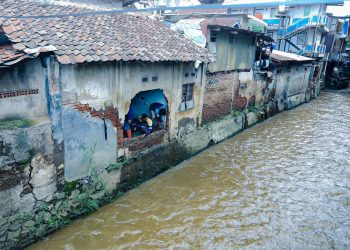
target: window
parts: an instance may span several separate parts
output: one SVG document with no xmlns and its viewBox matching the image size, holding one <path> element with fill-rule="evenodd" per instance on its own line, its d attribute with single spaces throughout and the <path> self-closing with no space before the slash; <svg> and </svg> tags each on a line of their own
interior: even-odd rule
<svg viewBox="0 0 350 250">
<path fill-rule="evenodd" d="M 148 77 L 143 77 L 142 80 L 142 82 L 148 82 Z"/>
<path fill-rule="evenodd" d="M 275 18 L 276 14 L 276 8 L 271 8 L 270 14 L 270 18 Z"/>
<path fill-rule="evenodd" d="M 235 35 L 233 34 L 229 34 L 229 42 L 230 44 L 234 44 L 235 42 Z"/>
<path fill-rule="evenodd" d="M 182 98 L 180 107 L 180 111 L 185 111 L 194 107 L 193 95 L 193 91 L 194 83 L 190 83 L 188 84 L 183 84 L 182 87 Z"/>
<path fill-rule="evenodd" d="M 216 42 L 217 35 L 217 31 L 213 31 L 213 29 L 210 33 L 211 37 L 210 35 L 210 41 L 212 42 Z"/>
<path fill-rule="evenodd" d="M 157 76 L 153 76 L 152 79 L 152 81 L 157 81 L 158 79 L 158 77 Z"/>
<path fill-rule="evenodd" d="M 304 6 L 304 17 L 306 17 L 310 15 L 310 6 Z"/>
<path fill-rule="evenodd" d="M 297 37 L 297 45 L 304 45 L 306 41 L 306 31 L 303 32 L 298 34 Z"/>
</svg>

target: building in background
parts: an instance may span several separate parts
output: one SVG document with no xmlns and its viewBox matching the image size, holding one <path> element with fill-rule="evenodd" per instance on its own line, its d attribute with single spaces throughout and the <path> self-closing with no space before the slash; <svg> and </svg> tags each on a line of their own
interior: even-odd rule
<svg viewBox="0 0 350 250">
<path fill-rule="evenodd" d="M 326 79 L 325 84 L 326 88 L 331 89 L 338 89 L 347 88 L 350 83 L 350 62 L 349 54 L 350 56 L 349 35 L 349 17 L 332 17 L 333 22 L 331 23 L 334 27 L 330 33 L 326 37 L 326 51 L 329 55 L 326 64 Z"/>
<path fill-rule="evenodd" d="M 35 1 L 47 4 L 52 4 L 68 6 L 81 7 L 86 8 L 92 10 L 100 10 L 121 9 L 126 8 L 133 4 L 134 3 L 138 1 L 136 0 L 33 0 Z"/>
</svg>

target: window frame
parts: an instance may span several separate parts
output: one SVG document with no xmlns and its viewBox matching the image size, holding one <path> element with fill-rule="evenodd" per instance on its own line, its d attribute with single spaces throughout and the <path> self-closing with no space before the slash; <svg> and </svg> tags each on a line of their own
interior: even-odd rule
<svg viewBox="0 0 350 250">
<path fill-rule="evenodd" d="M 303 14 L 305 18 L 306 17 L 310 16 L 311 10 L 311 6 L 306 5 L 307 6 L 304 6 Z"/>
<path fill-rule="evenodd" d="M 270 11 L 270 18 L 275 18 L 277 13 L 277 9 L 275 8 L 271 8 Z"/>
<path fill-rule="evenodd" d="M 211 30 L 210 33 L 210 42 L 216 42 L 218 34 L 218 31 L 214 30 Z"/>
<path fill-rule="evenodd" d="M 188 83 L 182 84 L 181 94 L 181 98 L 180 111 L 186 111 L 194 108 L 194 87 L 195 83 L 193 81 L 192 83 Z"/>
<path fill-rule="evenodd" d="M 297 35 L 296 37 L 297 41 L 296 40 L 297 45 L 305 45 L 307 37 L 307 33 L 308 32 L 304 31 L 298 34 Z M 302 37 L 304 38 L 299 38 Z"/>
<path fill-rule="evenodd" d="M 229 36 L 229 44 L 235 44 L 235 38 L 236 40 L 235 36 L 237 35 L 233 34 L 230 33 Z"/>
</svg>

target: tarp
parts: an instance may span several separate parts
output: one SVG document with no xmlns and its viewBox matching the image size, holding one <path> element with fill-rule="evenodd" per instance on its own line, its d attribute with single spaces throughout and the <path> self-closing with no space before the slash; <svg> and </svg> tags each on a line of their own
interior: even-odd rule
<svg viewBox="0 0 350 250">
<path fill-rule="evenodd" d="M 206 38 L 203 33 L 201 28 L 200 23 L 206 19 L 183 19 L 171 25 L 171 29 L 172 29 L 179 32 L 184 34 L 187 38 L 191 40 L 197 44 L 202 47 L 206 47 Z"/>
</svg>

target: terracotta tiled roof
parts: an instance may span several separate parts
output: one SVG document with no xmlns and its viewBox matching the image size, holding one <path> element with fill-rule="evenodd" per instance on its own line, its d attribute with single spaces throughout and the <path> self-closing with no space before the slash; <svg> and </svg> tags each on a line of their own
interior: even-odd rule
<svg viewBox="0 0 350 250">
<path fill-rule="evenodd" d="M 86 11 L 88 9 L 74 7 L 70 6 L 52 5 L 45 4 L 33 1 L 27 0 L 0 0 L 0 15 L 7 15 L 7 16 L 11 15 L 15 16 L 34 15 L 39 15 L 44 16 L 61 13 L 66 13 L 66 14 Z"/>
<path fill-rule="evenodd" d="M 10 62 L 18 59 L 26 55 L 25 54 L 25 53 L 14 48 L 10 45 L 0 45 L 0 64 L 2 64 Z"/>
<path fill-rule="evenodd" d="M 48 18 L 12 19 L 3 20 L 2 27 L 8 38 L 13 42 L 16 49 L 21 50 L 36 49 L 42 47 L 48 47 L 55 48 L 54 52 L 61 64 L 70 64 L 95 61 L 108 61 L 119 60 L 128 61 L 132 60 L 149 61 L 209 61 L 208 51 L 198 46 L 180 34 L 168 28 L 160 22 L 141 15 L 119 14 L 104 14 L 102 15 L 89 15 Z M 35 15 L 79 12 L 83 10 L 62 6 L 45 5 L 21 0 L 0 0 L 1 5 L 0 14 L 5 15 L 13 14 L 18 15 Z M 18 7 L 20 11 L 14 11 Z"/>
</svg>

